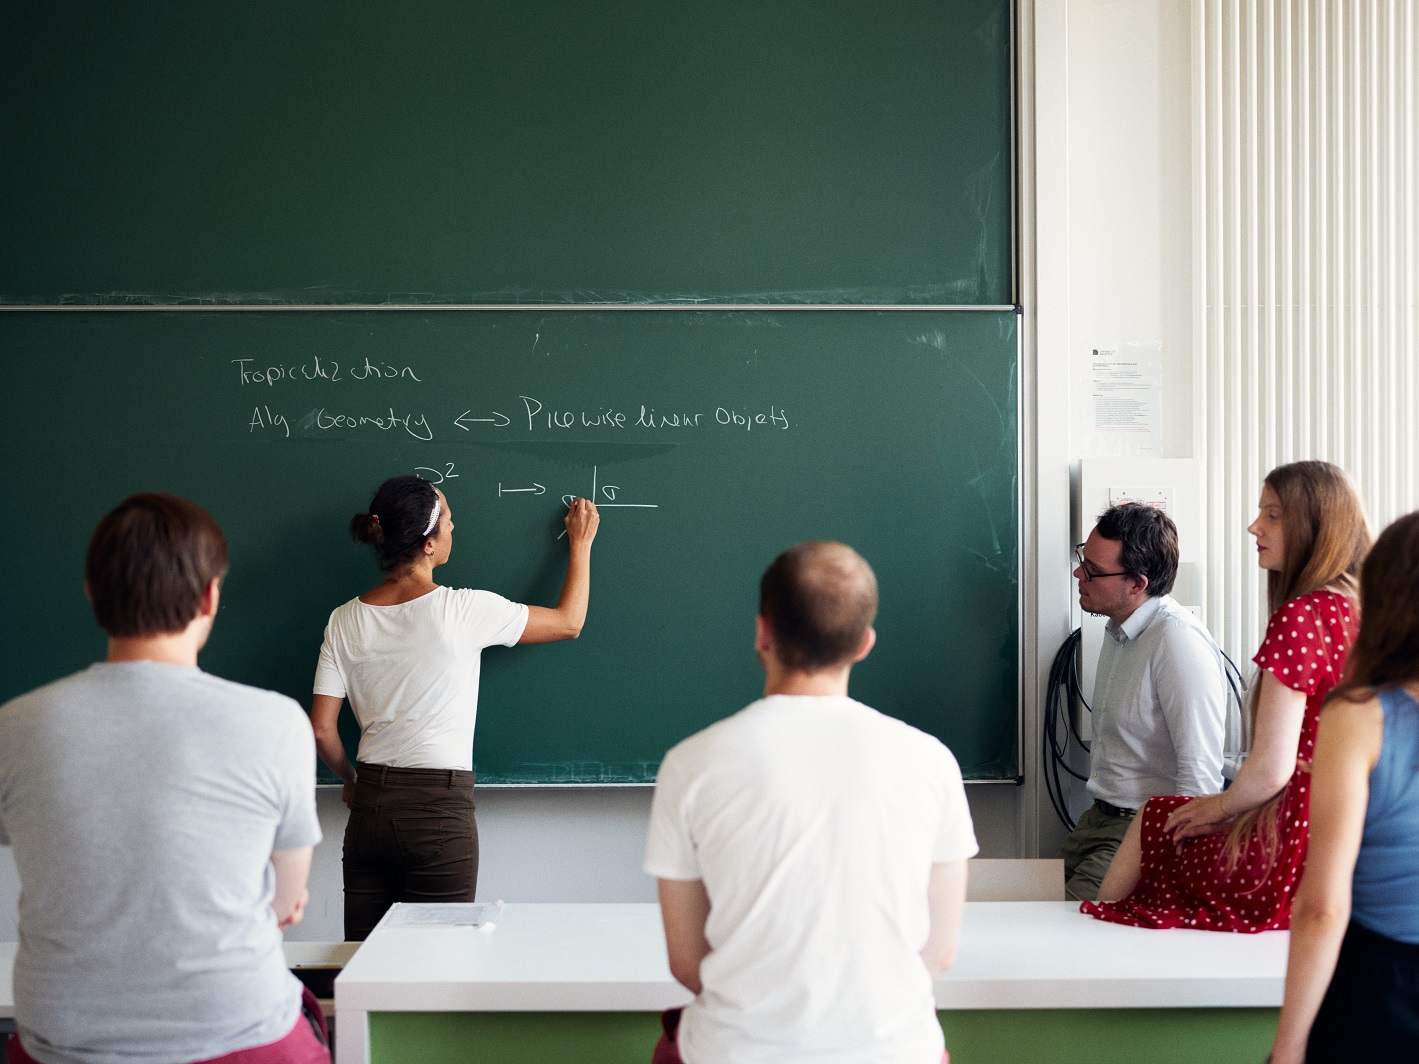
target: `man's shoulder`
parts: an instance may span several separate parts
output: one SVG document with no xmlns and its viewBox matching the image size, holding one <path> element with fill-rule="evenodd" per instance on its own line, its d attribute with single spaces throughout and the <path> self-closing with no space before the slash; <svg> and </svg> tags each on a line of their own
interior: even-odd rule
<svg viewBox="0 0 1419 1064">
<path fill-rule="evenodd" d="M 92 681 L 91 670 L 87 669 L 57 679 L 19 695 L 0 705 L 0 723 L 15 723 L 36 712 L 42 712 L 45 707 L 72 697 L 81 697 L 84 691 Z"/>
<path fill-rule="evenodd" d="M 869 726 L 894 735 L 905 741 L 936 748 L 949 752 L 941 740 L 927 732 L 889 713 L 867 706 L 862 703 L 854 703 L 866 712 L 864 720 Z"/>
<path fill-rule="evenodd" d="M 915 733 L 928 740 L 932 737 L 908 724 L 847 696 L 794 695 L 774 694 L 757 700 L 688 737 L 683 743 L 710 742 L 763 730 L 802 725 L 830 729 L 835 727 L 876 728 L 897 732 Z"/>
<path fill-rule="evenodd" d="M 952 753 L 939 739 L 907 723 L 846 696 L 779 696 L 761 699 L 682 740 L 668 752 L 664 761 L 686 767 L 719 763 L 726 754 L 742 755 L 756 749 L 769 753 L 784 753 L 784 732 L 810 737 L 836 736 L 842 740 L 896 751 L 900 756 L 955 762 Z"/>
<path fill-rule="evenodd" d="M 233 710 L 232 717 L 266 729 L 277 720 L 305 718 L 305 712 L 295 700 L 284 694 L 223 678 L 196 668 L 145 662 L 125 663 L 121 675 L 123 682 L 118 683 L 100 667 L 79 676 L 90 676 L 103 696 L 116 702 L 139 701 L 151 705 L 170 705 L 179 715 L 188 716 L 194 706 L 208 706 L 214 709 Z"/>
<path fill-rule="evenodd" d="M 1155 633 L 1159 642 L 1198 640 L 1210 647 L 1216 644 L 1203 621 L 1190 610 L 1169 596 L 1160 596 L 1157 611 L 1148 626 L 1148 632 Z"/>
<path fill-rule="evenodd" d="M 864 741 L 888 743 L 901 750 L 912 751 L 928 756 L 954 761 L 954 756 L 944 742 L 937 737 L 891 714 L 852 699 L 845 699 L 850 705 L 850 715 L 845 724 L 863 735 Z"/>
<path fill-rule="evenodd" d="M 249 705 L 256 711 L 279 715 L 294 713 L 304 716 L 304 711 L 294 699 L 279 692 L 249 685 L 220 677 L 199 670 L 193 679 L 199 688 L 223 700 L 238 701 Z"/>
<path fill-rule="evenodd" d="M 726 752 L 740 753 L 762 743 L 773 744 L 785 728 L 791 729 L 808 722 L 811 709 L 805 699 L 792 696 L 766 696 L 716 721 L 675 744 L 667 753 L 663 763 L 687 768 L 717 763 Z"/>
<path fill-rule="evenodd" d="M 683 739 L 670 748 L 665 757 L 665 762 L 690 760 L 703 752 L 727 743 L 736 743 L 754 727 L 747 715 L 757 706 L 762 705 L 762 699 L 716 721 Z"/>
</svg>

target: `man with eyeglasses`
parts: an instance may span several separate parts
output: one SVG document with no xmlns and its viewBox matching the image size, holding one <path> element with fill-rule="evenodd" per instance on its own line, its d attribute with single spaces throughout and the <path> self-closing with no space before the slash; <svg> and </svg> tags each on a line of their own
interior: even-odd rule
<svg viewBox="0 0 1419 1064">
<path fill-rule="evenodd" d="M 1164 512 L 1148 506 L 1127 503 L 1104 511 L 1085 543 L 1075 548 L 1080 606 L 1084 611 L 1108 618 L 1091 703 L 1093 734 L 1088 790 L 1095 800 L 1063 844 L 1066 890 L 1071 899 L 1095 899 L 1100 884 L 1133 816 L 1148 798 L 1158 795 L 1201 795 L 1221 792 L 1227 685 L 1220 652 L 1204 625 L 1170 596 L 1179 560 L 1176 526 Z"/>
</svg>

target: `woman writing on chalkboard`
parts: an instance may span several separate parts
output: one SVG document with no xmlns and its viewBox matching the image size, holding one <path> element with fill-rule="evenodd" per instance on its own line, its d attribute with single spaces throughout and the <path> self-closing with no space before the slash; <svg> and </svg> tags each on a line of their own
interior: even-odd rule
<svg viewBox="0 0 1419 1064">
<path fill-rule="evenodd" d="M 386 579 L 377 587 L 335 609 L 327 626 L 316 675 L 311 718 L 320 759 L 343 780 L 351 812 L 344 839 L 345 939 L 362 941 L 395 901 L 472 902 L 476 888 L 478 852 L 473 793 L 472 749 L 482 648 L 489 646 L 552 642 L 577 638 L 585 620 L 589 596 L 590 550 L 600 518 L 590 500 L 576 498 L 565 518 L 570 548 L 567 574 L 556 608 L 520 605 L 488 591 L 440 587 L 434 580 L 434 569 L 450 558 L 454 525 L 445 494 L 420 477 L 402 476 L 385 481 L 365 512 L 354 515 L 350 527 L 353 538 L 373 546 Z M 344 698 L 348 697 L 361 730 L 357 769 L 346 757 L 336 726 Z"/>
</svg>

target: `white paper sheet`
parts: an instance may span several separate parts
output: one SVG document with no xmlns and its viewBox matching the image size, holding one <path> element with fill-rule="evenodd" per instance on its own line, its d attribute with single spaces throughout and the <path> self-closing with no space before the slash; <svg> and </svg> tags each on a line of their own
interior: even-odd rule
<svg viewBox="0 0 1419 1064">
<path fill-rule="evenodd" d="M 439 904 L 407 903 L 396 904 L 380 922 L 380 926 L 405 928 L 465 926 L 490 930 L 500 918 L 503 906 L 501 901 L 485 903 L 443 903 Z"/>
<path fill-rule="evenodd" d="M 1084 412 L 1084 457 L 1159 456 L 1161 447 L 1162 345 L 1159 341 L 1127 341 L 1090 349 Z"/>
</svg>

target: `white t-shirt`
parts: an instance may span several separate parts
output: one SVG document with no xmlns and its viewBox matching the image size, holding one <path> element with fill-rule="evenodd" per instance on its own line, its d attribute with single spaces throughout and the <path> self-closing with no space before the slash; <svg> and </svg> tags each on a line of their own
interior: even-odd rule
<svg viewBox="0 0 1419 1064">
<path fill-rule="evenodd" d="M 354 599 L 333 610 L 325 632 L 313 692 L 348 699 L 362 730 L 357 759 L 362 763 L 398 767 L 471 769 L 482 648 L 494 645 L 516 645 L 528 620 L 528 607 L 483 590 L 440 588 L 401 605 L 373 606 Z"/>
<path fill-rule="evenodd" d="M 944 1049 L 930 976 L 920 956 L 929 932 L 928 885 L 932 863 L 967 859 L 978 851 L 958 765 L 949 750 L 934 738 L 847 697 L 777 696 L 761 700 L 675 746 L 662 763 L 655 790 L 644 870 L 659 879 L 703 880 L 712 905 L 705 932 L 712 951 L 701 964 L 702 992 L 684 1012 L 677 1041 L 685 1064 L 780 1064 L 784 1062 L 938 1064 Z"/>
</svg>

